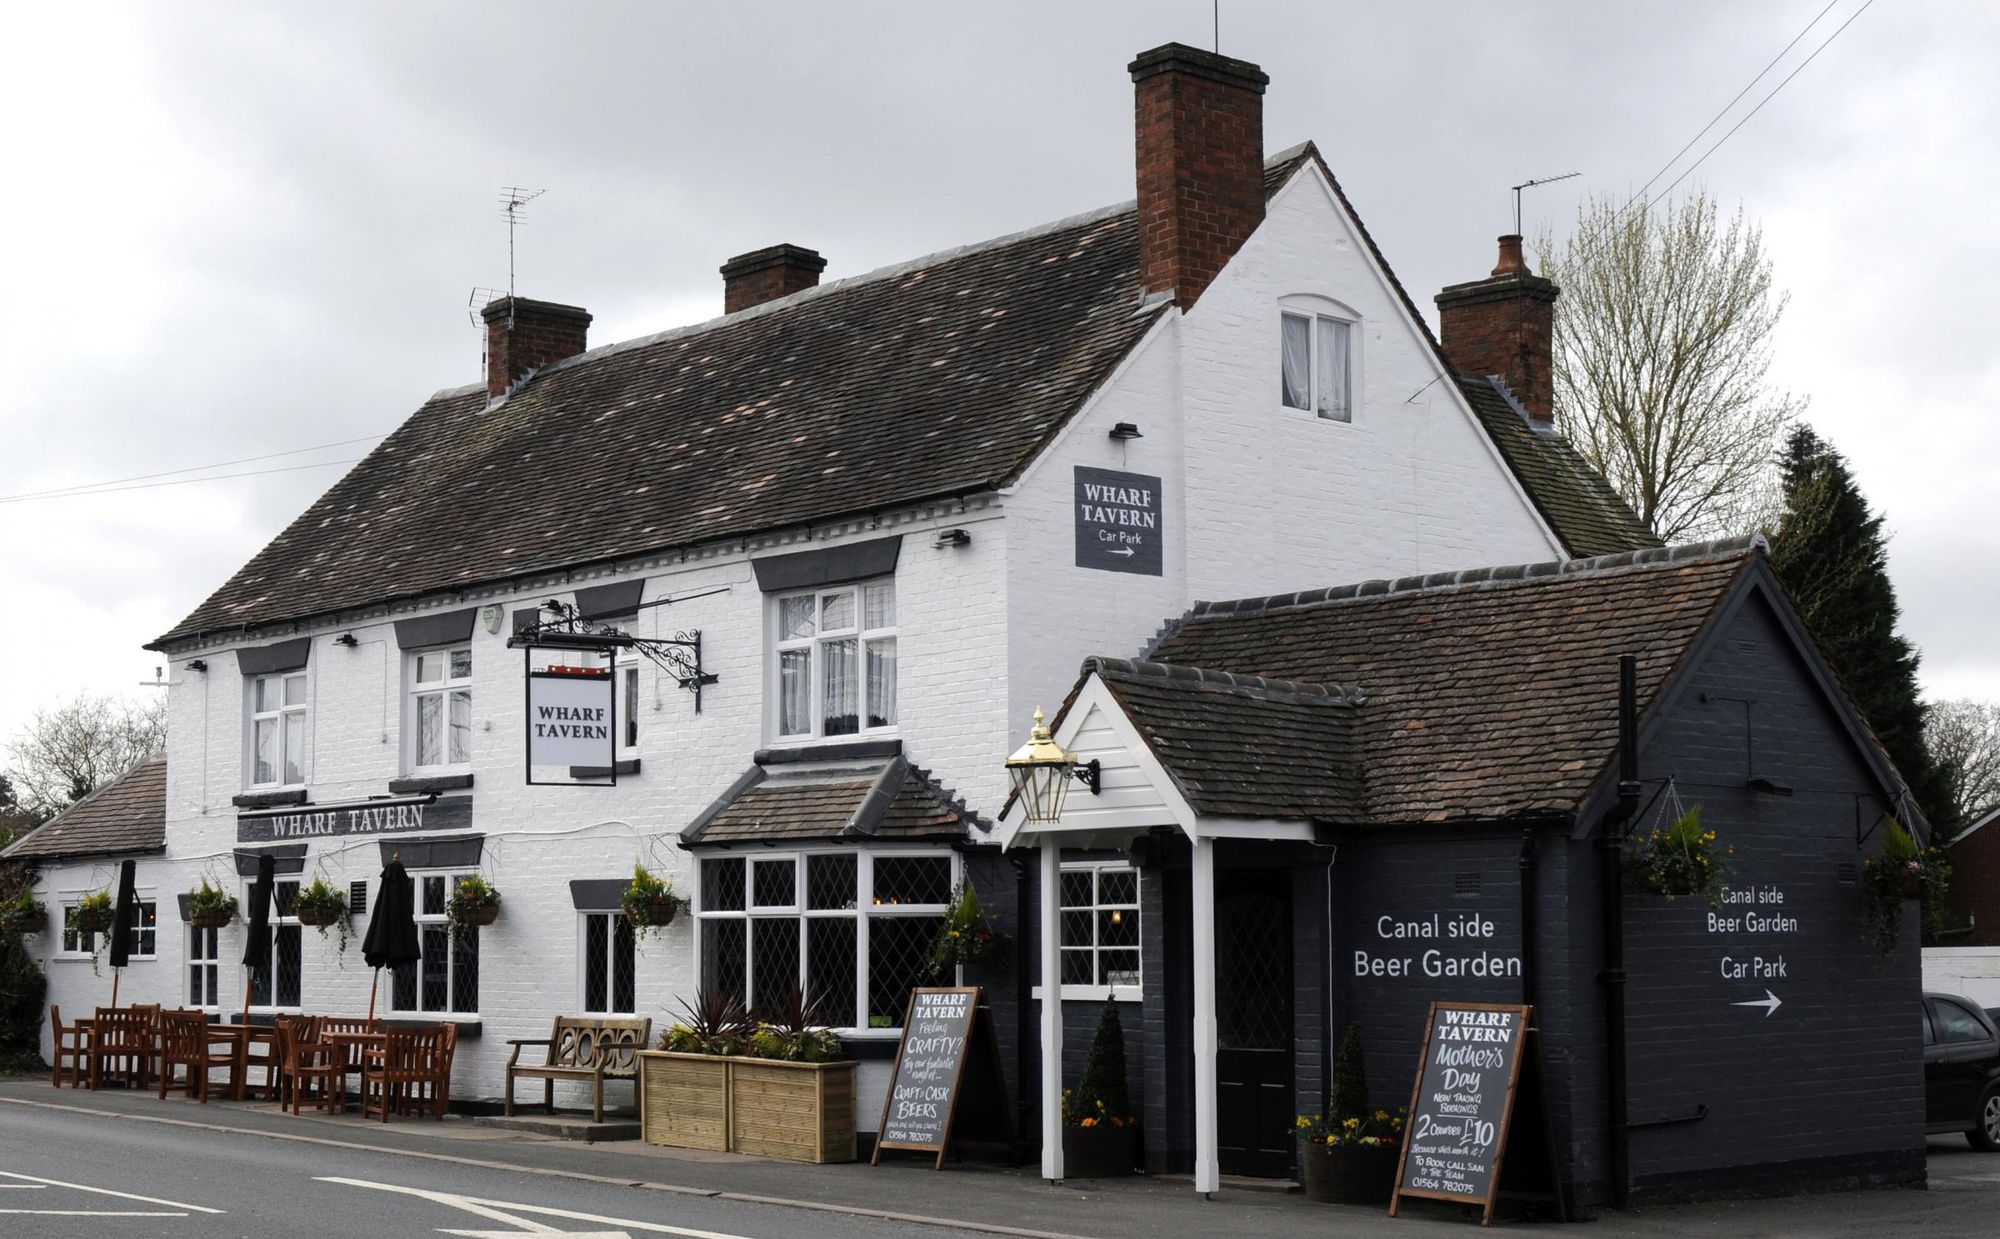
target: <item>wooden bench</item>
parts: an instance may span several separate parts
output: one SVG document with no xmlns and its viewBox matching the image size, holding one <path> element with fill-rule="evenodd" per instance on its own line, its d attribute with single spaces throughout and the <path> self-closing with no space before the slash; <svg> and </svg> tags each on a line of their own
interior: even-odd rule
<svg viewBox="0 0 2000 1239">
<path fill-rule="evenodd" d="M 637 1080 L 637 1051 L 648 1048 L 652 1019 L 558 1017 L 554 1021 L 549 1039 L 512 1039 L 507 1043 L 513 1047 L 507 1067 L 505 1114 L 514 1114 L 514 1085 L 516 1076 L 544 1079 L 544 1105 L 554 1110 L 554 1084 L 558 1080 L 591 1081 L 593 1098 L 593 1121 L 603 1121 L 603 1087 L 605 1079 Z M 539 1064 L 519 1062 L 523 1047 L 544 1046 L 543 1061 Z"/>
</svg>

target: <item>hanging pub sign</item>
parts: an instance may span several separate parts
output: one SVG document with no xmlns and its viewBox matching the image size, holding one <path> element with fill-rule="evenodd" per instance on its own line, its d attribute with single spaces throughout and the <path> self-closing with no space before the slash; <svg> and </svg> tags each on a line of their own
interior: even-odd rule
<svg viewBox="0 0 2000 1239">
<path fill-rule="evenodd" d="M 527 672 L 526 756 L 529 782 L 577 782 L 600 778 L 615 783 L 618 724 L 614 673 L 609 666 L 570 665 L 582 660 L 571 654 L 571 663 L 560 661 Z M 536 779 L 536 771 L 552 769 L 567 771 L 568 779 Z"/>
<path fill-rule="evenodd" d="M 1076 465 L 1074 472 L 1075 565 L 1081 568 L 1156 576 L 1162 575 L 1163 523 L 1162 487 L 1160 477 Z"/>
<path fill-rule="evenodd" d="M 1431 1005 L 1389 1213 L 1396 1216 L 1404 1197 L 1428 1198 L 1480 1206 L 1483 1224 L 1491 1223 L 1495 1202 L 1502 1191 L 1538 1199 L 1562 1199 L 1554 1187 L 1549 1115 L 1539 1069 L 1523 1084 L 1532 1008 L 1524 1005 L 1435 1002 Z M 1509 1150 L 1510 1136 L 1522 1109 L 1529 1111 L 1522 1132 L 1533 1136 L 1521 1148 Z M 1513 1151 L 1516 1163 L 1534 1163 L 1518 1166 L 1503 1160 Z M 1525 1094 L 1530 1104 L 1523 1108 L 1516 1099 Z M 1534 1190 L 1516 1192 L 1523 1181 Z"/>
</svg>

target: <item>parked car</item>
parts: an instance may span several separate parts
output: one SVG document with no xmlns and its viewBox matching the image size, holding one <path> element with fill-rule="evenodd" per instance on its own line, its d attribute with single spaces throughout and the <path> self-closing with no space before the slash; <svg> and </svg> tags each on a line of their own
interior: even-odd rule
<svg viewBox="0 0 2000 1239">
<path fill-rule="evenodd" d="M 1928 1131 L 1934 1134 L 1963 1132 L 1974 1149 L 2000 1152 L 2000 1028 L 1993 1016 L 1964 997 L 1933 993 L 1923 995 L 1923 1037 Z"/>
</svg>

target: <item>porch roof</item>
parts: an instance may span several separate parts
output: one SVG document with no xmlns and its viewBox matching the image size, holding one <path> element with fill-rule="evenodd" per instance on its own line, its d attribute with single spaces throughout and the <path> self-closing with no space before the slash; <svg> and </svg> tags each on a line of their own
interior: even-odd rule
<svg viewBox="0 0 2000 1239">
<path fill-rule="evenodd" d="M 960 840 L 970 832 L 984 833 L 989 826 L 927 772 L 898 755 L 879 762 L 810 767 L 753 765 L 716 801 L 681 832 L 684 846 L 720 845 L 729 843 L 885 840 Z"/>
</svg>

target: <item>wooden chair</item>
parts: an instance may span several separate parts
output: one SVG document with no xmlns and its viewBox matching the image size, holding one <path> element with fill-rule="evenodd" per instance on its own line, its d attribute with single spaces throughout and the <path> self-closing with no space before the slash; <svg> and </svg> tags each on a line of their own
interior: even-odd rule
<svg viewBox="0 0 2000 1239">
<path fill-rule="evenodd" d="M 320 1040 L 321 1017 L 287 1017 L 278 1021 L 276 1052 L 282 1065 L 279 1101 L 282 1109 L 288 1097 L 292 1114 L 298 1115 L 308 1094 L 312 1095 L 315 1108 L 338 1114 L 345 1109 L 344 1064 L 335 1046 Z"/>
<path fill-rule="evenodd" d="M 441 1121 L 449 1101 L 449 1080 L 456 1039 L 456 1026 L 448 1024 L 427 1027 L 387 1029 L 381 1052 L 365 1054 L 362 1078 L 362 1117 L 378 1114 L 386 1124 L 391 1112 L 414 1113 L 420 1105 Z"/>
<path fill-rule="evenodd" d="M 159 1030 L 161 1050 L 158 1097 L 163 1101 L 173 1081 L 174 1068 L 181 1067 L 187 1070 L 186 1093 L 207 1104 L 211 1072 L 216 1069 L 233 1070 L 235 1062 L 236 1040 L 232 1035 L 211 1033 L 205 1016 L 170 1011 L 164 1015 Z"/>
<path fill-rule="evenodd" d="M 605 1079 L 637 1080 L 637 1051 L 649 1047 L 652 1019 L 584 1018 L 557 1016 L 548 1039 L 512 1039 L 507 1043 L 514 1047 L 506 1068 L 505 1114 L 514 1114 L 514 1082 L 517 1075 L 544 1080 L 544 1107 L 554 1110 L 553 1087 L 558 1079 L 591 1082 L 594 1122 L 603 1122 L 603 1089 Z M 519 1062 L 523 1047 L 545 1046 L 541 1064 Z"/>
<path fill-rule="evenodd" d="M 66 1025 L 62 1022 L 58 1005 L 50 1004 L 50 1021 L 52 1037 L 52 1086 L 60 1088 L 63 1080 L 65 1059 L 68 1063 L 70 1086 L 74 1088 L 82 1087 L 83 1065 L 88 1053 L 88 1031 L 74 1023 Z"/>
<path fill-rule="evenodd" d="M 319 1038 L 323 1040 L 333 1034 L 371 1033 L 380 1031 L 381 1019 L 321 1017 Z M 345 1093 L 347 1075 L 359 1077 L 363 1069 L 363 1046 L 356 1042 L 336 1044 L 329 1042 L 341 1064 L 341 1091 Z"/>
<path fill-rule="evenodd" d="M 87 1051 L 89 1062 L 89 1087 L 95 1091 L 106 1078 L 120 1079 L 135 1087 L 144 1088 L 151 1082 L 159 1008 L 152 1006 L 119 1008 L 100 1007 L 95 1010 Z"/>
</svg>

